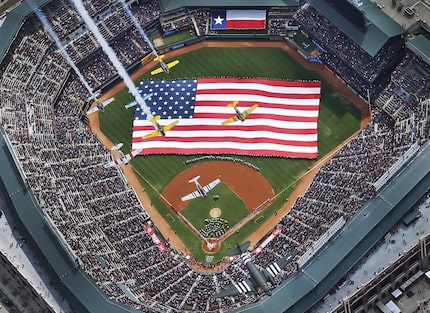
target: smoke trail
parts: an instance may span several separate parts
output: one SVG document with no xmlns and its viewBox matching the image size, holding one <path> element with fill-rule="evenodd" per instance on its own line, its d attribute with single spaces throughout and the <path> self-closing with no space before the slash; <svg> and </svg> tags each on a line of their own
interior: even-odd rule
<svg viewBox="0 0 430 313">
<path fill-rule="evenodd" d="M 73 3 L 79 14 L 81 16 L 85 23 L 94 35 L 96 39 L 110 60 L 125 83 L 131 93 L 146 115 L 148 119 L 151 119 L 153 116 L 150 110 L 146 104 L 144 100 L 125 69 L 121 63 L 118 59 L 115 53 L 103 36 L 94 22 L 89 15 L 83 4 L 81 0 L 73 0 Z"/>
<path fill-rule="evenodd" d="M 135 26 L 148 45 L 151 49 L 155 56 L 157 57 L 159 56 L 153 45 L 138 21 L 131 11 L 129 7 L 126 3 L 125 0 L 120 0 L 121 3 L 127 14 L 132 20 Z"/>
<path fill-rule="evenodd" d="M 36 6 L 33 1 L 27 0 L 27 2 L 31 7 L 50 35 L 54 41 L 57 47 L 66 59 L 69 64 L 78 76 L 85 87 L 88 91 L 90 93 L 91 97 L 95 99 L 95 96 L 91 88 L 78 68 L 73 61 L 68 53 L 65 49 L 56 33 L 52 28 L 49 22 L 44 14 L 41 9 Z"/>
</svg>

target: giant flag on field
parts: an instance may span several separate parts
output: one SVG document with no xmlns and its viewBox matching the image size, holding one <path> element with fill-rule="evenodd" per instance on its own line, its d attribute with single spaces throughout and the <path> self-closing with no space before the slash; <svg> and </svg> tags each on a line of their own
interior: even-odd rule
<svg viewBox="0 0 430 313">
<path fill-rule="evenodd" d="M 212 11 L 211 20 L 211 29 L 215 30 L 220 29 L 264 29 L 266 26 L 266 10 L 216 10 Z"/>
<path fill-rule="evenodd" d="M 179 118 L 179 123 L 165 135 L 142 140 L 142 136 L 154 131 L 154 127 L 148 120 L 142 109 L 137 106 L 133 124 L 132 149 L 144 148 L 141 154 L 235 154 L 259 156 L 273 156 L 312 159 L 318 157 L 317 128 L 321 83 L 317 81 L 292 81 L 257 79 L 216 78 L 202 78 L 195 80 L 158 80 L 142 81 L 139 86 L 139 91 L 143 94 L 154 93 L 147 103 L 153 116 L 160 115 L 160 126 L 166 125 Z M 239 121 L 222 126 L 223 121 L 235 115 L 235 109 L 226 105 L 235 100 L 239 101 L 237 108 L 242 112 L 257 102 L 258 106 L 243 122 Z"/>
</svg>

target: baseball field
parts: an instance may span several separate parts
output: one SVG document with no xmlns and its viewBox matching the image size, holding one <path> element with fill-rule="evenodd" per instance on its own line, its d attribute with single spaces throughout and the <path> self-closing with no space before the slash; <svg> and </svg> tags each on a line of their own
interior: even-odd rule
<svg viewBox="0 0 430 313">
<path fill-rule="evenodd" d="M 232 162 L 227 162 L 204 160 L 188 164 L 184 163 L 196 156 L 169 155 L 141 156 L 134 158 L 129 166 L 133 168 L 150 203 L 144 203 L 145 207 L 155 208 L 171 231 L 167 234 L 160 228 L 167 240 L 172 241 L 176 235 L 183 243 L 186 251 L 202 263 L 215 263 L 223 257 L 228 248 L 256 233 L 264 234 L 270 229 L 262 229 L 268 220 L 278 213 L 304 174 L 360 128 L 362 113 L 352 102 L 333 86 L 333 81 L 328 81 L 319 75 L 325 71 L 321 64 L 312 64 L 316 71 L 304 68 L 282 48 L 260 42 L 255 43 L 244 43 L 231 47 L 219 46 L 211 47 L 203 46 L 189 50 L 175 51 L 175 58 L 181 61 L 169 74 L 161 73 L 156 79 L 167 79 L 224 76 L 225 77 L 259 77 L 292 80 L 320 80 L 322 84 L 318 130 L 319 158 L 315 160 L 239 156 L 233 156 L 258 168 L 260 172 L 249 169 L 245 170 Z M 114 93 L 115 102 L 107 107 L 106 111 L 99 114 L 100 129 L 113 143 L 124 142 L 123 152 L 128 153 L 131 148 L 131 138 L 134 109 L 126 110 L 123 105 L 133 100 L 127 89 Z M 201 230 L 206 227 L 205 221 L 211 218 L 212 208 L 218 208 L 217 212 L 228 224 L 222 233 L 232 230 L 221 242 L 215 253 L 209 253 L 213 258 L 207 259 L 208 251 L 203 250 L 204 245 L 201 236 L 190 228 Z M 195 187 L 186 181 L 195 174 L 200 175 L 202 185 L 215 176 L 223 176 L 222 183 L 212 191 L 220 198 L 207 197 L 190 201 L 189 205 L 181 203 L 178 199 Z M 258 204 L 270 198 L 263 210 L 247 219 Z M 136 78 L 136 86 L 138 81 L 152 78 L 148 72 Z M 192 227 L 183 222 L 181 216 L 185 217 Z M 211 169 L 202 167 L 211 165 Z M 249 181 L 249 186 L 242 182 Z M 157 226 L 157 221 L 151 216 Z"/>
</svg>

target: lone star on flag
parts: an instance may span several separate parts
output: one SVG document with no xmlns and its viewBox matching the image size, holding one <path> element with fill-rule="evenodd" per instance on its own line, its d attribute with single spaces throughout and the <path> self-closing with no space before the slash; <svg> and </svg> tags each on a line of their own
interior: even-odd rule
<svg viewBox="0 0 430 313">
<path fill-rule="evenodd" d="M 219 24 L 222 25 L 224 18 L 220 18 L 222 17 L 218 15 L 217 19 L 216 17 L 215 19 L 214 17 L 215 25 Z"/>
</svg>

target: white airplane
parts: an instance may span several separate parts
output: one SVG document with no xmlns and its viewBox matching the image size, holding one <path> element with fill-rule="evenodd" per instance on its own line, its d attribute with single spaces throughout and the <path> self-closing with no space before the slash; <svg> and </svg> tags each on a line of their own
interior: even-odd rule
<svg viewBox="0 0 430 313">
<path fill-rule="evenodd" d="M 158 115 L 151 118 L 150 121 L 154 125 L 155 131 L 152 132 L 142 137 L 144 139 L 146 139 L 160 135 L 161 136 L 165 136 L 167 132 L 173 128 L 173 127 L 179 123 L 179 120 L 176 120 L 169 124 L 165 126 L 161 126 L 158 122 L 158 121 L 160 118 L 160 116 Z"/>
<path fill-rule="evenodd" d="M 195 183 L 197 190 L 186 195 L 181 198 L 182 201 L 187 201 L 195 198 L 202 197 L 206 196 L 208 192 L 221 182 L 220 179 L 216 179 L 208 184 L 202 187 L 198 181 L 200 177 L 200 175 L 199 175 L 187 181 L 190 183 Z"/>
<path fill-rule="evenodd" d="M 137 105 L 137 101 L 135 100 L 131 102 L 130 103 L 125 105 L 125 108 L 128 109 Z M 149 99 L 153 96 L 153 93 L 150 93 L 150 94 L 143 96 L 143 100 L 145 101 Z"/>
<path fill-rule="evenodd" d="M 175 60 L 167 64 L 163 61 L 164 55 L 157 55 L 153 60 L 157 62 L 158 61 L 160 65 L 158 68 L 152 71 L 151 70 L 151 75 L 155 75 L 163 72 L 168 73 L 170 72 L 170 68 L 174 67 L 175 66 L 179 63 L 179 60 Z"/>
<path fill-rule="evenodd" d="M 142 148 L 133 150 L 129 153 L 125 155 L 120 149 L 123 145 L 124 144 L 120 143 L 111 148 L 112 151 L 118 150 L 120 155 L 120 158 L 114 160 L 102 166 L 106 168 L 114 167 L 116 165 L 127 164 L 129 163 L 131 159 L 140 154 L 140 152 L 144 149 Z"/>
<path fill-rule="evenodd" d="M 100 111 L 104 111 L 105 107 L 107 106 L 115 100 L 113 97 L 101 102 L 95 98 L 95 100 L 97 104 L 96 106 L 92 108 L 87 111 L 87 114 L 91 114 L 96 112 L 100 110 Z"/>
</svg>

